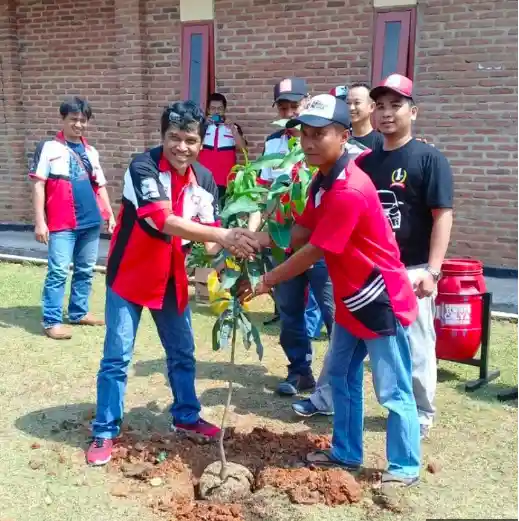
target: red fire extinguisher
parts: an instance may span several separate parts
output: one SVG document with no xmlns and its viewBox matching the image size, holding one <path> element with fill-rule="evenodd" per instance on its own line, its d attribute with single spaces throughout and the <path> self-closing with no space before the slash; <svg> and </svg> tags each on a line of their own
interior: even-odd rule
<svg viewBox="0 0 519 521">
<path fill-rule="evenodd" d="M 451 360 L 467 360 L 475 356 L 481 344 L 482 338 L 483 308 L 483 294 L 487 292 L 483 271 L 483 265 L 480 261 L 471 259 L 447 259 L 442 266 L 443 275 L 438 284 L 438 295 L 436 301 L 436 307 L 435 328 L 437 336 L 436 349 L 437 358 Z"/>
</svg>

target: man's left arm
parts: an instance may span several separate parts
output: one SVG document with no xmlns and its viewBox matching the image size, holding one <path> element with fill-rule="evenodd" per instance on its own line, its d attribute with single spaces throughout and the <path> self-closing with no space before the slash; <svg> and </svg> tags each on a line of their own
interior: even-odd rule
<svg viewBox="0 0 519 521">
<path fill-rule="evenodd" d="M 427 297 L 433 295 L 437 281 L 433 275 L 440 272 L 449 246 L 453 221 L 453 195 L 454 195 L 452 170 L 449 163 L 443 154 L 439 153 L 430 156 L 426 164 L 425 193 L 427 206 L 431 210 L 433 221 L 429 252 L 427 276 L 420 281 L 415 282 L 415 291 L 419 298 Z"/>
<path fill-rule="evenodd" d="M 98 152 L 94 148 L 94 156 L 92 177 L 94 182 L 97 186 L 97 193 L 101 203 L 101 211 L 103 219 L 108 222 L 108 232 L 112 234 L 116 223 L 115 218 L 106 186 L 107 184 L 106 178 L 101 166 Z"/>
</svg>

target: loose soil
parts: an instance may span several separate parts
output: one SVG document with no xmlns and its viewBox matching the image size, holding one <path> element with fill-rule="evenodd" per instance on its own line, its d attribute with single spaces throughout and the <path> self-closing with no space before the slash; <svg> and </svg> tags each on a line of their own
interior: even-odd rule
<svg viewBox="0 0 519 521">
<path fill-rule="evenodd" d="M 199 492 L 199 480 L 206 467 L 219 459 L 218 445 L 211 443 L 203 443 L 200 439 L 172 434 L 164 435 L 154 434 L 148 437 L 138 432 L 126 431 L 118 440 L 114 448 L 111 469 L 133 482 L 132 490 L 146 493 L 149 499 L 148 504 L 154 511 L 165 513 L 176 521 L 245 521 L 249 519 L 250 508 L 255 496 L 233 504 L 201 500 Z M 292 434 L 288 433 L 277 434 L 262 428 L 255 428 L 249 434 L 228 429 L 225 442 L 228 461 L 247 467 L 254 477 L 253 493 L 270 486 L 287 495 L 292 503 L 303 505 L 322 504 L 333 506 L 355 503 L 361 501 L 363 488 L 370 481 L 364 476 L 357 481 L 351 474 L 340 469 L 319 470 L 304 467 L 303 460 L 307 453 L 314 450 L 330 448 L 330 436 L 301 433 Z"/>
</svg>

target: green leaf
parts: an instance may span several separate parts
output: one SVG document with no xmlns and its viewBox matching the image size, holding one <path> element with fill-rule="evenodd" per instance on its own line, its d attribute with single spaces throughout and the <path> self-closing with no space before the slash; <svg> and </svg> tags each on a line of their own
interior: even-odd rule
<svg viewBox="0 0 519 521">
<path fill-rule="evenodd" d="M 291 184 L 292 180 L 289 174 L 280 174 L 274 181 L 271 187 L 271 191 L 276 189 L 282 186 L 288 186 Z"/>
<path fill-rule="evenodd" d="M 257 160 L 251 163 L 250 162 L 250 167 L 256 171 L 258 171 L 264 168 L 276 168 L 285 160 L 285 154 L 276 153 L 274 154 L 267 154 L 262 156 Z"/>
<path fill-rule="evenodd" d="M 241 322 L 242 320 L 246 329 L 251 333 L 249 333 L 252 337 L 252 339 L 256 345 L 256 351 L 258 355 L 260 361 L 262 360 L 264 353 L 264 348 L 260 336 L 259 332 L 255 325 L 252 322 L 249 316 L 246 312 L 242 312 L 240 315 Z"/>
<path fill-rule="evenodd" d="M 222 314 L 216 321 L 213 327 L 212 332 L 212 345 L 213 351 L 219 351 L 221 347 L 220 342 L 220 334 L 219 336 L 222 319 Z"/>
<path fill-rule="evenodd" d="M 254 289 L 259 282 L 260 278 L 263 273 L 261 261 L 255 260 L 253 261 L 247 261 L 246 266 L 248 277 L 252 287 Z"/>
<path fill-rule="evenodd" d="M 283 263 L 286 259 L 286 257 L 284 249 L 277 247 L 279 246 L 275 246 L 271 248 L 272 254 L 273 257 L 277 264 L 279 264 Z"/>
<path fill-rule="evenodd" d="M 229 347 L 230 342 L 233 329 L 234 325 L 234 319 L 226 319 L 221 322 L 219 333 L 219 343 L 221 349 L 225 349 Z"/>
<path fill-rule="evenodd" d="M 167 458 L 167 452 L 163 451 L 161 451 L 156 458 L 158 463 L 160 463 L 164 462 Z"/>
<path fill-rule="evenodd" d="M 240 196 L 238 199 L 226 205 L 220 216 L 223 219 L 227 219 L 232 216 L 241 213 L 252 213 L 258 211 L 260 208 L 258 204 L 246 196 Z"/>
<path fill-rule="evenodd" d="M 288 140 L 288 145 L 289 151 L 292 151 L 295 146 L 296 148 L 299 144 L 299 140 L 297 137 L 293 136 Z"/>
<path fill-rule="evenodd" d="M 249 350 L 252 344 L 253 339 L 252 332 L 252 325 L 242 311 L 238 318 L 240 330 L 241 330 L 244 345 L 247 350 Z"/>
<path fill-rule="evenodd" d="M 294 147 L 292 151 L 287 155 L 279 167 L 281 169 L 288 169 L 290 168 L 300 161 L 304 160 L 304 154 L 303 150 L 299 147 Z"/>
<path fill-rule="evenodd" d="M 220 285 L 220 289 L 224 290 L 232 288 L 236 283 L 241 275 L 241 271 L 236 270 L 226 267 L 223 272 L 222 280 Z"/>
<path fill-rule="evenodd" d="M 303 187 L 308 185 L 311 181 L 312 180 L 312 176 L 311 172 L 307 169 L 303 167 L 299 169 L 298 173 L 298 177 Z"/>
<path fill-rule="evenodd" d="M 272 261 L 270 256 L 265 253 L 262 253 L 262 261 L 264 268 L 264 273 L 265 273 L 272 270 L 274 267 L 274 265 Z"/>
<path fill-rule="evenodd" d="M 284 249 L 288 248 L 290 244 L 291 234 L 291 222 L 286 222 L 283 224 L 278 223 L 273 220 L 269 220 L 268 225 L 269 234 L 276 245 L 280 248 Z"/>
</svg>

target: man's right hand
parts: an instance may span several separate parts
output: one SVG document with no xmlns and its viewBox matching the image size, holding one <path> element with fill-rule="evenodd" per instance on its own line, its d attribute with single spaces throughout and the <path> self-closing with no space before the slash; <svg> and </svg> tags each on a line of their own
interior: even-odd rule
<svg viewBox="0 0 519 521">
<path fill-rule="evenodd" d="M 244 258 L 247 258 L 252 256 L 261 249 L 261 245 L 256 238 L 255 233 L 246 229 L 238 228 L 231 229 L 220 229 L 221 236 L 218 242 L 226 249 L 230 251 L 233 255 Z"/>
<path fill-rule="evenodd" d="M 35 224 L 35 237 L 38 242 L 48 245 L 49 235 L 49 230 L 46 224 L 46 223 Z"/>
</svg>

